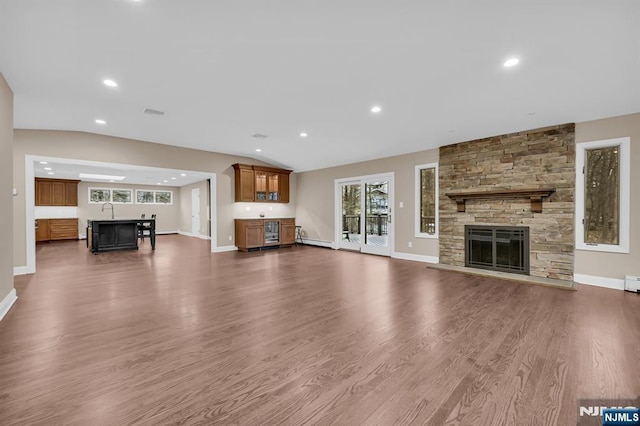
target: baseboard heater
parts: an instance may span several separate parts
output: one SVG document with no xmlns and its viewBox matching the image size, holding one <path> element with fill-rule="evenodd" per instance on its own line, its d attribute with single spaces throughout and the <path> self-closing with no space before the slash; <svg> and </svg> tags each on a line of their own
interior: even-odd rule
<svg viewBox="0 0 640 426">
<path fill-rule="evenodd" d="M 625 291 L 635 292 L 636 293 L 640 292 L 640 277 L 636 276 L 626 276 L 625 279 Z"/>
</svg>

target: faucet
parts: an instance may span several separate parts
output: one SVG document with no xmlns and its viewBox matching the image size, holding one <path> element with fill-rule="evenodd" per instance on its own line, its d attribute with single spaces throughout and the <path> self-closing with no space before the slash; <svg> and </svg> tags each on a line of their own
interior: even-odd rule
<svg viewBox="0 0 640 426">
<path fill-rule="evenodd" d="M 114 207 L 112 203 L 108 202 L 102 204 L 102 208 L 101 211 L 104 212 L 106 206 L 109 205 L 111 210 L 111 219 L 114 219 Z"/>
</svg>

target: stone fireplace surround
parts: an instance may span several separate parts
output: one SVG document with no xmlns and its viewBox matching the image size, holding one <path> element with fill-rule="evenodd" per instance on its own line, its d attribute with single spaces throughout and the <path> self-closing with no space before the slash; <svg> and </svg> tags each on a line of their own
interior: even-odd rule
<svg viewBox="0 0 640 426">
<path fill-rule="evenodd" d="M 572 282 L 574 258 L 575 125 L 571 123 L 460 143 L 440 148 L 439 169 L 439 258 L 441 264 L 464 268 L 465 262 L 464 225 L 487 225 L 528 226 L 530 235 L 530 276 Z M 460 202 L 451 198 L 451 194 L 486 192 L 491 193 L 526 191 L 548 188 L 556 189 L 549 196 L 542 199 L 542 212 L 536 212 L 532 199 L 524 197 L 472 197 L 464 200 L 464 209 L 460 209 Z"/>
</svg>

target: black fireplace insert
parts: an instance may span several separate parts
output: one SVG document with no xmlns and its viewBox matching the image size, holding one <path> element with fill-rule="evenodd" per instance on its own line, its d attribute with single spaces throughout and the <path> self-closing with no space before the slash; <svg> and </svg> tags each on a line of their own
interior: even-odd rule
<svg viewBox="0 0 640 426">
<path fill-rule="evenodd" d="M 480 225 L 465 225 L 465 266 L 470 267 L 529 275 L 529 227 Z"/>
</svg>

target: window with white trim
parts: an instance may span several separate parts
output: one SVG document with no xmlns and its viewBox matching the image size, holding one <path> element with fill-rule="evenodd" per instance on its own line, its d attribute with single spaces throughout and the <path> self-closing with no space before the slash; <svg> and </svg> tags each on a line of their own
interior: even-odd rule
<svg viewBox="0 0 640 426">
<path fill-rule="evenodd" d="M 432 163 L 415 166 L 415 236 L 423 238 L 437 238 L 438 234 L 438 163 Z"/>
<path fill-rule="evenodd" d="M 90 204 L 102 204 L 106 202 L 117 204 L 133 204 L 133 190 L 129 189 L 115 188 L 90 188 L 88 190 L 88 200 Z"/>
<path fill-rule="evenodd" d="M 630 137 L 613 139 L 576 144 L 576 249 L 625 253 L 629 252 L 630 185 Z"/>
<path fill-rule="evenodd" d="M 136 203 L 141 204 L 160 204 L 169 205 L 173 204 L 173 192 L 164 190 L 136 190 Z"/>
</svg>

